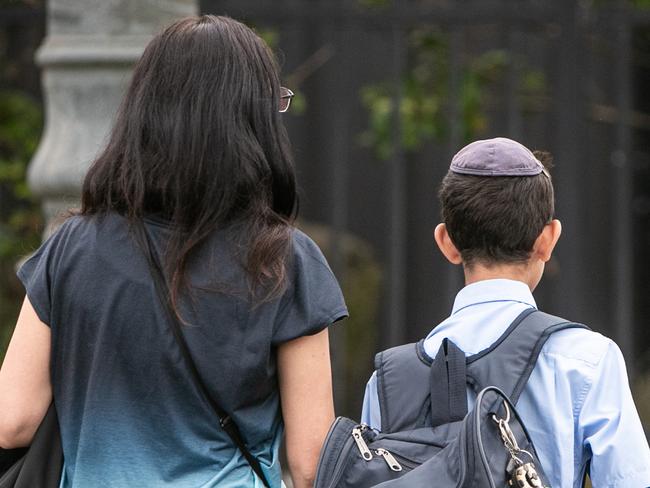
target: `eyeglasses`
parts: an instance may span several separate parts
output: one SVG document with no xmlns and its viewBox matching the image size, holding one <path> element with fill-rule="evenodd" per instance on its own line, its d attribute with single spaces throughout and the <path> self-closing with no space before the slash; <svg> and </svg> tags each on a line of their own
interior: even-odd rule
<svg viewBox="0 0 650 488">
<path fill-rule="evenodd" d="M 280 87 L 280 97 L 279 112 L 283 113 L 288 110 L 292 99 L 294 97 L 294 93 L 289 89 L 285 87 Z"/>
</svg>

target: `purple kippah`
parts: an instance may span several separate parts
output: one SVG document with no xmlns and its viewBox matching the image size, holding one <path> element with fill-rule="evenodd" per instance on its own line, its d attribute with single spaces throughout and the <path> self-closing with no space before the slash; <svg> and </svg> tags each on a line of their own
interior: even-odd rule
<svg viewBox="0 0 650 488">
<path fill-rule="evenodd" d="M 531 151 L 521 144 L 513 140 L 499 137 L 499 138 L 475 141 L 461 149 L 452 159 L 450 170 L 456 173 L 483 176 L 533 176 L 545 172 L 544 167 Z"/>
</svg>

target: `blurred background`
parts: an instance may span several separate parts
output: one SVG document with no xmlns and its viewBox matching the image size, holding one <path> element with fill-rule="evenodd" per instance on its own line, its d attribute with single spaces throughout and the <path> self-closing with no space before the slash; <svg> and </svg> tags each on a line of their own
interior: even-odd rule
<svg viewBox="0 0 650 488">
<path fill-rule="evenodd" d="M 24 292 L 14 273 L 18 261 L 38 246 L 49 222 L 60 209 L 74 204 L 83 172 L 100 147 L 133 63 L 153 32 L 176 17 L 196 12 L 230 15 L 256 28 L 279 55 L 285 85 L 298 94 L 285 118 L 294 147 L 301 191 L 301 227 L 320 243 L 344 289 L 352 317 L 331 329 L 337 412 L 358 419 L 365 383 L 373 368 L 373 355 L 381 349 L 420 338 L 447 316 L 462 281 L 461 272 L 445 262 L 435 247 L 431 233 L 440 216 L 436 191 L 453 154 L 469 140 L 499 136 L 515 138 L 532 149 L 548 150 L 554 156 L 557 214 L 565 229 L 559 247 L 535 296 L 542 310 L 583 322 L 616 340 L 626 357 L 629 376 L 647 433 L 650 427 L 650 93 L 650 0 L 202 0 L 103 0 L 0 1 L 0 358 L 11 333 Z"/>
</svg>

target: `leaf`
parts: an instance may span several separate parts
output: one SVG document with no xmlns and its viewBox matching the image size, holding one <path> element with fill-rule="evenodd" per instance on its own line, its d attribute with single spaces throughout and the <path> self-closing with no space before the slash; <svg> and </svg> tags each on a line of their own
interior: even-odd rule
<svg viewBox="0 0 650 488">
<path fill-rule="evenodd" d="M 406 152 L 414 152 L 430 141 L 442 138 L 449 134 L 449 87 L 451 75 L 450 50 L 447 33 L 434 26 L 424 26 L 413 29 L 408 36 L 407 68 L 401 81 L 403 97 L 399 108 L 401 125 L 401 145 Z M 494 49 L 463 60 L 459 67 L 459 84 L 458 89 L 461 131 L 464 140 L 468 141 L 485 131 L 489 124 L 486 103 L 491 92 L 503 78 L 509 65 L 513 60 L 510 52 L 502 49 Z M 368 85 L 360 91 L 361 101 L 368 114 L 367 129 L 358 137 L 361 144 L 372 149 L 379 159 L 387 159 L 392 155 L 393 133 L 393 91 L 387 81 Z M 541 98 L 547 83 L 543 72 L 521 66 L 521 80 L 516 92 L 530 99 L 534 97 Z"/>
</svg>

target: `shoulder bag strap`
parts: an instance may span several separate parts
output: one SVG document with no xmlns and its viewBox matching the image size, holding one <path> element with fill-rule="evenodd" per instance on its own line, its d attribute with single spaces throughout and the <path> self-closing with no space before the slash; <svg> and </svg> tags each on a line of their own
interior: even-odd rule
<svg viewBox="0 0 650 488">
<path fill-rule="evenodd" d="M 265 487 L 271 488 L 262 470 L 258 459 L 253 456 L 243 441 L 238 427 L 229 414 L 222 409 L 211 396 L 199 374 L 181 330 L 181 325 L 171 306 L 167 284 L 156 254 L 147 231 L 142 223 L 141 234 L 141 239 L 145 245 L 144 250 L 159 297 L 167 312 L 172 331 L 191 374 L 196 386 L 212 408 L 219 419 L 220 426 L 228 435 L 241 452 L 255 473 L 263 483 Z"/>
</svg>

